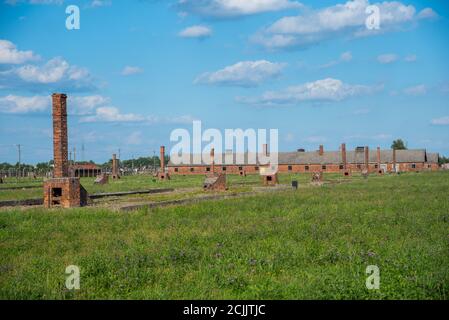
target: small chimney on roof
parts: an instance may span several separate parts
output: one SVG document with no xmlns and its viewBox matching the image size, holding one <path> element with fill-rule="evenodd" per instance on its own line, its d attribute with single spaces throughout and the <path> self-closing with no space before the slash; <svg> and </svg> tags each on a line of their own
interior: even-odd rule
<svg viewBox="0 0 449 320">
<path fill-rule="evenodd" d="M 319 155 L 322 156 L 323 156 L 324 152 L 324 147 L 325 146 L 321 145 L 319 147 Z"/>
</svg>

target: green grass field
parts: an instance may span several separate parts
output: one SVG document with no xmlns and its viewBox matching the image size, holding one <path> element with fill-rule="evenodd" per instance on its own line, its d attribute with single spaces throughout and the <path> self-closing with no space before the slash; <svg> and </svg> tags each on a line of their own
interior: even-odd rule
<svg viewBox="0 0 449 320">
<path fill-rule="evenodd" d="M 314 187 L 308 185 L 309 177 L 304 175 L 283 175 L 280 182 L 287 183 L 294 178 L 300 180 L 299 190 L 268 193 L 242 198 L 202 202 L 195 204 L 125 212 L 99 207 L 90 207 L 66 210 L 35 208 L 0 209 L 0 299 L 289 299 L 449 299 L 449 172 L 372 176 L 366 180 L 356 176 L 346 182 Z M 87 179 L 82 182 L 90 192 L 101 192 L 166 187 L 187 188 L 198 187 L 203 177 L 177 177 L 165 184 L 141 176 L 128 177 L 103 187 L 95 186 Z M 65 267 L 76 264 L 81 269 L 81 290 L 70 291 L 65 288 Z M 377 265 L 380 270 L 380 290 L 368 290 L 365 285 L 367 265 Z M 258 176 L 243 178 L 230 176 L 230 190 L 258 185 Z M 17 190 L 13 197 L 21 197 L 21 192 L 41 196 L 39 190 Z M 1 199 L 10 199 L 11 194 L 1 193 Z M 340 176 L 330 176 L 331 181 L 342 180 Z"/>
</svg>

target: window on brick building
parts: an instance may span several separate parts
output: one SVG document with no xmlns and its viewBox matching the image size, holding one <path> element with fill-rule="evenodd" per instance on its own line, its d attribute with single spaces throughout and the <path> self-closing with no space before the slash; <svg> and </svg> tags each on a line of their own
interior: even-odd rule
<svg viewBox="0 0 449 320">
<path fill-rule="evenodd" d="M 292 171 L 292 166 L 288 166 L 288 171 Z"/>
<path fill-rule="evenodd" d="M 259 169 L 259 167 L 257 166 L 255 167 L 254 167 L 257 172 Z"/>
<path fill-rule="evenodd" d="M 190 169 L 190 172 L 194 172 L 194 168 L 192 166 Z"/>
<path fill-rule="evenodd" d="M 357 169 L 361 169 L 361 165 L 359 163 L 357 166 Z"/>
<path fill-rule="evenodd" d="M 326 170 L 326 165 L 322 165 L 322 170 Z"/>
<path fill-rule="evenodd" d="M 417 168 L 416 167 L 416 164 L 412 164 L 411 167 L 413 169 Z"/>
<path fill-rule="evenodd" d="M 242 171 L 243 169 L 242 165 L 241 167 L 240 165 L 239 170 Z"/>
<path fill-rule="evenodd" d="M 174 168 L 174 171 L 177 172 L 179 171 L 178 168 Z"/>
<path fill-rule="evenodd" d="M 375 164 L 375 168 L 378 169 L 378 164 Z"/>
<path fill-rule="evenodd" d="M 209 172 L 210 172 L 210 167 L 206 167 L 206 171 Z"/>
<path fill-rule="evenodd" d="M 341 164 L 339 167 L 340 170 L 343 170 L 344 168 L 343 164 L 342 166 Z"/>
<path fill-rule="evenodd" d="M 222 167 L 222 171 L 226 171 L 226 167 Z"/>
<path fill-rule="evenodd" d="M 306 165 L 305 167 L 305 171 L 309 171 L 309 166 Z"/>
</svg>

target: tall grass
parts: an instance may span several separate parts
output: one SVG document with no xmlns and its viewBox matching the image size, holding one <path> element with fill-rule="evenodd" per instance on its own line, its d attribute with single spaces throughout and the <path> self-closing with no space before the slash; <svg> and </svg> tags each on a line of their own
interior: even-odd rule
<svg viewBox="0 0 449 320">
<path fill-rule="evenodd" d="M 7 299 L 291 299 L 449 299 L 449 203 L 448 198 L 449 176 L 447 172 L 375 177 L 366 180 L 355 178 L 351 182 L 279 193 L 273 193 L 238 199 L 202 202 L 197 204 L 124 213 L 95 208 L 60 210 L 35 209 L 2 211 L 0 215 L 0 298 Z M 81 290 L 70 291 L 65 288 L 65 267 L 76 264 L 81 269 Z M 380 290 L 368 290 L 365 285 L 367 265 L 377 265 L 380 269 Z"/>
</svg>

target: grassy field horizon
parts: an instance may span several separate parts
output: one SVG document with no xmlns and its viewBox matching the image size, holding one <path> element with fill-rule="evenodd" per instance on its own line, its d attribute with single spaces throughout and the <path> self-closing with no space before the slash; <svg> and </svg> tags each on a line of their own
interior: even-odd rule
<svg viewBox="0 0 449 320">
<path fill-rule="evenodd" d="M 151 209 L 146 208 L 126 213 L 105 208 L 90 207 L 64 210 L 36 208 L 28 209 L 9 209 L 0 211 L 0 299 L 449 299 L 449 198 L 449 172 L 424 172 L 370 177 L 366 180 L 355 177 L 348 182 L 281 192 L 266 193 L 238 199 L 207 201 L 194 204 Z M 80 290 L 69 291 L 65 286 L 67 265 L 79 266 L 81 273 Z M 380 271 L 380 290 L 368 290 L 365 284 L 368 265 L 378 266 Z M 292 176 L 281 176 L 281 182 L 288 183 Z M 239 177 L 230 180 L 238 185 Z M 300 185 L 307 178 L 299 177 Z"/>
</svg>

